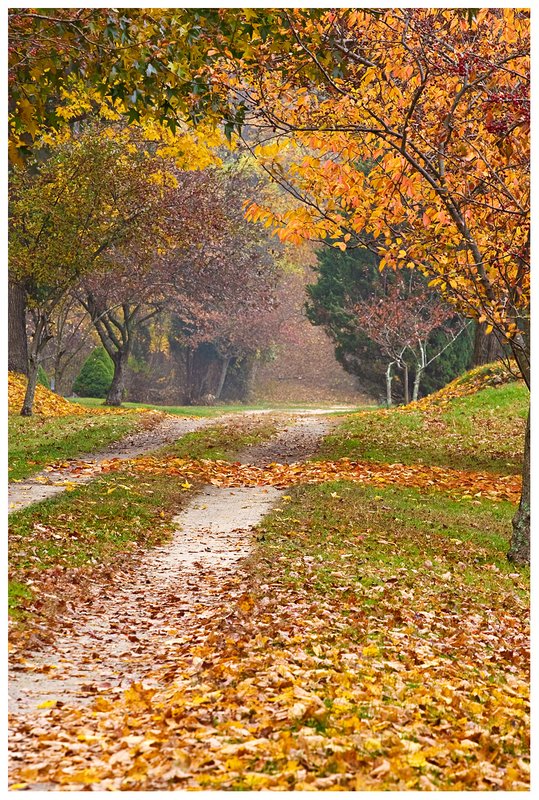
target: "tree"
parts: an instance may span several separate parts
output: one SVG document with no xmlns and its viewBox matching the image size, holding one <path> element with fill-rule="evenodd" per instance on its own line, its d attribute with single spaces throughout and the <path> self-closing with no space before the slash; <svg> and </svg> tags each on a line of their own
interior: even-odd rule
<svg viewBox="0 0 539 800">
<path fill-rule="evenodd" d="M 28 383 L 22 414 L 31 415 L 38 369 L 48 342 L 53 338 L 52 322 L 54 314 L 70 289 L 76 285 L 83 275 L 98 267 L 107 251 L 129 237 L 131 242 L 142 239 L 145 224 L 154 225 L 151 212 L 153 199 L 161 192 L 158 184 L 152 179 L 157 170 L 142 152 L 128 148 L 126 142 L 101 135 L 99 129 L 91 127 L 78 137 L 58 146 L 51 157 L 43 162 L 35 162 L 31 168 L 14 168 L 10 186 L 10 272 L 13 284 L 21 286 L 26 294 L 31 321 L 31 333 L 28 351 Z"/>
<path fill-rule="evenodd" d="M 30 155 L 43 134 L 61 130 L 76 120 L 83 120 L 102 106 L 131 123 L 162 123 L 174 133 L 186 122 L 220 124 L 224 115 L 227 134 L 242 121 L 242 109 L 234 110 L 232 119 L 227 117 L 229 106 L 226 94 L 214 81 L 211 67 L 226 52 L 239 57 L 253 36 L 248 24 L 239 26 L 234 9 L 150 9 L 78 8 L 28 9 L 9 9 L 8 20 L 9 152 L 13 164 Z M 257 12 L 265 18 L 265 34 L 279 35 L 280 26 L 273 31 L 274 12 Z"/>
<path fill-rule="evenodd" d="M 15 283 L 9 280 L 8 285 L 8 306 L 9 310 L 8 321 L 8 370 L 27 375 L 28 369 L 28 352 L 26 330 L 26 300 L 24 287 L 20 284 Z"/>
<path fill-rule="evenodd" d="M 387 400 L 387 365 L 378 344 L 358 325 L 354 308 L 363 302 L 387 293 L 390 286 L 398 280 L 399 273 L 395 274 L 386 270 L 380 272 L 378 259 L 375 254 L 364 248 L 348 249 L 344 252 L 339 249 L 324 247 L 317 250 L 317 261 L 314 267 L 316 282 L 307 285 L 307 314 L 312 324 L 322 326 L 335 345 L 335 356 L 347 371 L 359 377 L 361 384 L 374 394 L 382 394 L 386 383 L 385 395 Z M 425 393 L 436 390 L 470 367 L 470 339 L 465 333 L 454 340 L 451 336 L 441 330 L 431 332 L 427 346 L 431 352 L 439 352 L 439 356 L 429 364 L 422 377 Z M 413 275 L 409 270 L 403 270 L 408 279 L 420 292 L 428 282 L 418 274 Z M 413 366 L 408 349 L 403 356 L 402 365 Z M 398 395 L 405 399 L 399 386 Z"/>
<path fill-rule="evenodd" d="M 73 390 L 78 396 L 104 398 L 107 394 L 111 386 L 114 374 L 114 365 L 112 360 L 106 351 L 103 347 L 98 347 L 93 350 L 84 363 L 73 385 Z"/>
<path fill-rule="evenodd" d="M 74 378 L 78 375 L 82 364 L 92 347 L 92 339 L 89 333 L 92 329 L 87 313 L 82 309 L 73 292 L 69 292 L 58 305 L 52 319 L 53 337 L 44 352 L 43 362 L 50 365 L 51 379 L 51 389 L 59 394 L 67 393 L 71 388 Z M 74 374 L 69 382 L 69 375 L 74 369 Z"/>
<path fill-rule="evenodd" d="M 163 267 L 170 274 L 170 285 L 174 287 L 170 307 L 175 319 L 170 339 L 173 352 L 183 361 L 189 387 L 188 400 L 193 403 L 206 393 L 218 398 L 224 387 L 229 367 L 239 360 L 254 356 L 271 345 L 269 318 L 275 303 L 275 289 L 278 278 L 277 262 L 283 248 L 278 244 L 270 244 L 268 235 L 260 226 L 247 222 L 244 217 L 244 205 L 259 181 L 255 175 L 233 163 L 221 170 L 211 169 L 201 173 L 184 173 L 179 180 L 181 190 L 174 193 L 169 202 L 167 229 L 178 243 L 163 256 Z M 212 365 L 216 357 L 221 364 L 217 374 Z"/>
<path fill-rule="evenodd" d="M 246 110 L 246 122 L 255 121 L 266 141 L 255 151 L 270 174 L 305 204 L 299 211 L 279 215 L 253 204 L 250 217 L 275 223 L 284 239 L 299 241 L 305 237 L 328 240 L 340 248 L 355 242 L 376 251 L 383 267 L 398 269 L 406 265 L 424 272 L 458 311 L 483 323 L 509 345 L 528 387 L 530 379 L 529 342 L 529 12 L 521 9 L 483 9 L 468 15 L 457 9 L 394 9 L 283 10 L 283 26 L 288 32 L 288 50 L 281 42 L 257 42 L 253 52 L 225 65 L 219 77 Z M 522 502 L 514 522 L 510 558 L 523 563 L 529 560 L 529 510 L 528 479 L 525 475 Z M 286 172 L 279 156 L 287 139 L 297 155 Z M 356 165 L 371 163 L 368 175 Z"/>
<path fill-rule="evenodd" d="M 122 400 L 128 363 L 138 337 L 144 336 L 149 322 L 166 312 L 173 321 L 169 331 L 174 353 L 182 359 L 188 385 L 187 400 L 197 402 L 204 393 L 219 398 L 225 384 L 228 368 L 234 360 L 268 346 L 269 334 L 263 323 L 266 310 L 272 307 L 275 278 L 274 259 L 268 249 L 268 237 L 259 226 L 244 221 L 243 208 L 252 179 L 232 165 L 222 169 L 209 169 L 199 172 L 182 172 L 167 164 L 170 184 L 153 210 L 160 229 L 142 246 L 140 241 L 110 249 L 102 261 L 103 268 L 94 270 L 81 281 L 77 296 L 91 317 L 100 340 L 115 364 L 114 378 L 107 397 L 107 404 L 118 405 Z"/>
<path fill-rule="evenodd" d="M 95 273 L 85 279 L 79 293 L 80 302 L 87 311 L 104 348 L 113 366 L 112 379 L 106 394 L 106 405 L 120 406 L 124 397 L 127 365 L 139 327 L 157 314 L 165 304 L 162 291 L 161 275 L 146 270 L 136 262 L 137 253 L 129 252 L 113 253 L 110 267 L 101 273 Z"/>
<path fill-rule="evenodd" d="M 404 402 L 409 403 L 409 368 L 406 356 L 412 355 L 414 369 L 413 400 L 417 400 L 422 376 L 428 366 L 435 361 L 463 330 L 465 326 L 458 319 L 456 325 L 451 328 L 446 324 L 455 317 L 454 313 L 434 292 L 426 290 L 418 281 L 408 283 L 401 272 L 396 281 L 390 284 L 385 294 L 371 297 L 358 303 L 353 309 L 357 326 L 366 333 L 369 338 L 376 342 L 387 359 L 386 376 L 387 406 L 392 404 L 391 384 L 392 380 L 392 366 L 397 365 L 404 373 Z M 436 349 L 429 348 L 429 341 L 434 331 L 442 329 L 449 335 L 445 343 Z"/>
</svg>

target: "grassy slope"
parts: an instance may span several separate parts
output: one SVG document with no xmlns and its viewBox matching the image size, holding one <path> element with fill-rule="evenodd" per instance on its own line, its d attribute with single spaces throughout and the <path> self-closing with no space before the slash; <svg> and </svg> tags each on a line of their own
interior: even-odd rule
<svg viewBox="0 0 539 800">
<path fill-rule="evenodd" d="M 117 414 L 111 413 L 106 415 L 78 415 L 58 417 L 48 417 L 36 416 L 30 417 L 10 416 L 8 422 L 9 458 L 9 480 L 21 480 L 39 471 L 43 466 L 56 460 L 75 457 L 82 454 L 100 450 L 140 427 L 143 420 L 142 414 Z"/>
<path fill-rule="evenodd" d="M 490 471 L 502 474 L 520 471 L 525 423 L 529 398 L 528 390 L 520 383 L 509 383 L 498 388 L 488 387 L 475 394 L 451 400 L 443 409 L 418 410 L 396 409 L 389 411 L 363 413 L 349 418 L 347 422 L 326 439 L 320 454 L 321 458 L 336 459 L 344 457 L 382 462 L 423 463 L 477 471 Z"/>
</svg>

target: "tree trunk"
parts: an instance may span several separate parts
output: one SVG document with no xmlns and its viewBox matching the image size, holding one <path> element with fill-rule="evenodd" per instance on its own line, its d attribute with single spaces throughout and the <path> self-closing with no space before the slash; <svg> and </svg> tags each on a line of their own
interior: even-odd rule
<svg viewBox="0 0 539 800">
<path fill-rule="evenodd" d="M 223 389 L 231 359 L 232 357 L 228 356 L 223 359 L 221 371 L 218 385 L 216 390 L 215 395 L 216 400 L 219 400 Z"/>
<path fill-rule="evenodd" d="M 473 362 L 472 366 L 478 366 L 492 362 L 499 358 L 503 355 L 503 349 L 497 337 L 491 331 L 490 335 L 486 333 L 486 323 L 478 323 L 476 326 L 474 343 Z"/>
<path fill-rule="evenodd" d="M 121 405 L 123 399 L 125 384 L 125 368 L 128 356 L 128 351 L 117 351 L 114 356 L 114 374 L 112 382 L 106 398 L 105 405 L 117 407 Z"/>
<path fill-rule="evenodd" d="M 409 375 L 408 366 L 406 363 L 403 365 L 404 381 L 403 379 L 404 393 L 404 401 L 405 405 L 408 405 L 410 401 L 409 388 Z"/>
<path fill-rule="evenodd" d="M 487 351 L 486 355 L 487 363 L 491 363 L 499 358 L 503 355 L 503 350 L 500 344 L 499 340 L 494 332 L 491 332 L 487 337 L 486 349 Z"/>
<path fill-rule="evenodd" d="M 392 404 L 392 395 L 391 390 L 392 380 L 391 369 L 394 362 L 390 362 L 386 370 L 386 403 L 389 408 Z"/>
<path fill-rule="evenodd" d="M 32 416 L 33 412 L 33 407 L 38 376 L 39 362 L 38 357 L 31 357 L 28 362 L 27 370 L 28 372 L 28 380 L 23 405 L 21 411 L 21 416 Z"/>
<path fill-rule="evenodd" d="M 246 394 L 245 399 L 247 402 L 253 399 L 254 392 L 256 380 L 260 364 L 260 361 L 258 357 L 255 357 L 252 363 L 248 373 L 248 377 L 246 387 Z"/>
<path fill-rule="evenodd" d="M 416 373 L 415 373 L 413 389 L 413 393 L 412 397 L 413 401 L 417 401 L 418 399 L 419 388 L 423 370 L 420 366 L 417 366 Z"/>
<path fill-rule="evenodd" d="M 26 329 L 26 293 L 23 287 L 19 284 L 9 281 L 8 286 L 8 370 L 28 375 L 29 368 L 28 363 L 28 349 Z"/>
<path fill-rule="evenodd" d="M 513 528 L 510 548 L 507 556 L 509 560 L 519 565 L 526 565 L 530 563 L 530 412 L 528 416 L 525 438 L 525 442 L 523 468 L 523 477 L 522 492 L 519 507 L 513 518 Z"/>
</svg>

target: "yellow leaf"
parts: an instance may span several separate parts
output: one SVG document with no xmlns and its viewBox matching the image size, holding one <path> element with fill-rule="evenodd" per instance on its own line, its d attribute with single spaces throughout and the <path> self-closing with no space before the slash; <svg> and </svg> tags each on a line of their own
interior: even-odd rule
<svg viewBox="0 0 539 800">
<path fill-rule="evenodd" d="M 374 738 L 369 738 L 364 742 L 364 747 L 367 751 L 372 752 L 376 752 L 382 750 L 382 744 L 380 739 Z"/>
<path fill-rule="evenodd" d="M 64 773 L 60 777 L 60 783 L 81 783 L 85 785 L 88 785 L 99 782 L 100 778 L 99 773 L 94 769 L 88 768 L 69 774 Z"/>
<path fill-rule="evenodd" d="M 94 708 L 98 711 L 103 712 L 110 711 L 113 707 L 111 701 L 103 697 L 97 697 L 94 703 Z"/>
<path fill-rule="evenodd" d="M 379 647 L 376 645 L 369 645 L 365 647 L 364 647 L 362 652 L 364 656 L 375 656 L 379 654 Z"/>
<path fill-rule="evenodd" d="M 56 699 L 52 699 L 43 702 L 36 707 L 39 709 L 43 709 L 56 707 L 58 701 Z"/>
<path fill-rule="evenodd" d="M 421 751 L 417 751 L 417 752 L 410 754 L 407 759 L 410 766 L 415 767 L 422 767 L 426 766 L 427 762 L 425 756 Z"/>
</svg>

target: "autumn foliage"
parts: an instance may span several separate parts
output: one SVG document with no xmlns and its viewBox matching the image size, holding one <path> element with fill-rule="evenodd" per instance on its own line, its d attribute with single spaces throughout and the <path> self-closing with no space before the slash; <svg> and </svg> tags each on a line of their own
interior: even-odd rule
<svg viewBox="0 0 539 800">
<path fill-rule="evenodd" d="M 35 404 L 35 413 L 53 417 L 58 417 L 72 415 L 84 415 L 93 411 L 78 404 L 69 402 L 62 397 L 47 389 L 39 384 L 36 389 Z M 26 390 L 27 380 L 25 376 L 12 372 L 8 372 L 8 403 L 9 413 L 19 413 L 21 408 Z"/>
<path fill-rule="evenodd" d="M 517 365 L 511 361 L 507 363 L 499 362 L 480 366 L 468 371 L 465 375 L 458 377 L 436 392 L 418 401 L 410 403 L 406 408 L 410 410 L 417 409 L 425 410 L 445 406 L 453 399 L 472 395 L 488 386 L 499 386 L 519 379 Z M 401 411 L 406 409 L 398 409 Z"/>
<path fill-rule="evenodd" d="M 37 385 L 34 410 L 36 414 L 48 417 L 60 417 L 74 415 L 113 413 L 138 413 L 147 411 L 147 409 L 133 409 L 129 408 L 117 409 L 101 407 L 97 408 L 87 408 L 75 402 L 71 402 L 41 385 Z M 27 378 L 23 375 L 8 371 L 8 408 L 10 414 L 19 413 L 26 390 Z"/>
</svg>

